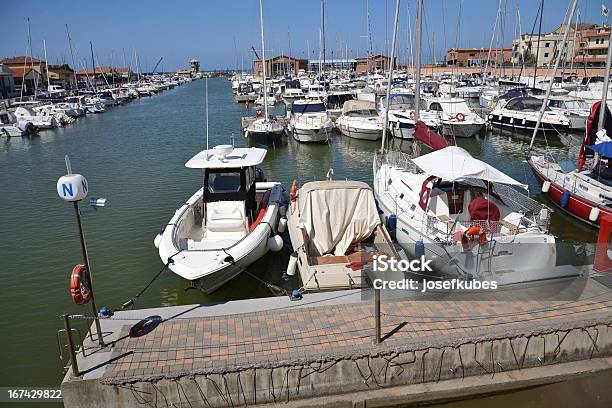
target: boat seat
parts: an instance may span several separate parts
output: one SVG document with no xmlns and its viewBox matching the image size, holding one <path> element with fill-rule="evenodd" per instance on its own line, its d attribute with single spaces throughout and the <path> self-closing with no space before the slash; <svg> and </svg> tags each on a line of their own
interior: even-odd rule
<svg viewBox="0 0 612 408">
<path fill-rule="evenodd" d="M 220 201 L 216 202 L 211 202 L 206 204 L 206 214 L 207 218 L 206 227 L 209 232 L 246 232 L 245 215 L 244 216 L 245 210 L 244 202 L 238 201 Z"/>
</svg>

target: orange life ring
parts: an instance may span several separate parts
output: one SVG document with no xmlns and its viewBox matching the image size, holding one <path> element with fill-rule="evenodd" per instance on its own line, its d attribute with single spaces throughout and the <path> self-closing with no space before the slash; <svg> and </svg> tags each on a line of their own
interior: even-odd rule
<svg viewBox="0 0 612 408">
<path fill-rule="evenodd" d="M 481 228 L 477 226 L 471 226 L 465 231 L 465 235 L 469 237 L 472 237 L 481 233 Z"/>
<path fill-rule="evenodd" d="M 73 302 L 77 305 L 84 305 L 88 303 L 91 299 L 91 291 L 89 285 L 89 278 L 87 274 L 87 270 L 83 264 L 77 264 L 73 269 L 71 274 L 70 283 L 70 291 Z"/>
<path fill-rule="evenodd" d="M 411 111 L 409 115 L 409 116 L 411 120 L 415 120 L 416 116 L 416 115 L 415 111 Z"/>
<path fill-rule="evenodd" d="M 293 180 L 290 190 L 290 199 L 291 201 L 295 201 L 297 199 L 297 195 L 298 185 L 297 180 Z"/>
<path fill-rule="evenodd" d="M 462 113 L 458 113 L 455 117 L 457 120 L 461 122 L 465 120 L 465 115 Z"/>
</svg>

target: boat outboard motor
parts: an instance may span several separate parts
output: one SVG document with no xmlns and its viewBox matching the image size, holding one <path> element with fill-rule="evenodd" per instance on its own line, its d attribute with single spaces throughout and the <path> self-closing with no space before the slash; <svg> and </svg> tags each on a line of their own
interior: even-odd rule
<svg viewBox="0 0 612 408">
<path fill-rule="evenodd" d="M 255 170 L 255 181 L 258 182 L 266 182 L 267 180 L 265 178 L 263 170 L 260 167 L 256 167 Z"/>
</svg>

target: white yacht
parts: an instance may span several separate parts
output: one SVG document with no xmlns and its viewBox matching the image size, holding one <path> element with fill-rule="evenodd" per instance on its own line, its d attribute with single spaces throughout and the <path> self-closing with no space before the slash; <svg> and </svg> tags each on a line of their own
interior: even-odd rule
<svg viewBox="0 0 612 408">
<path fill-rule="evenodd" d="M 438 120 L 438 127 L 444 135 L 456 137 L 471 137 L 484 131 L 486 125 L 486 121 L 470 109 L 464 99 L 460 98 L 430 98 L 426 100 L 428 113 L 436 115 Z"/>
<path fill-rule="evenodd" d="M 474 158 L 463 149 L 453 145 L 413 159 L 402 152 L 393 151 L 377 154 L 374 161 L 374 191 L 381 210 L 395 234 L 398 244 L 411 255 L 417 257 L 423 255 L 431 262 L 433 271 L 441 276 L 463 279 L 494 280 L 499 285 L 541 280 L 560 276 L 553 268 L 556 264 L 555 236 L 548 232 L 550 209 L 521 193 L 527 187 L 488 164 Z M 576 274 L 569 270 L 561 273 Z"/>
<path fill-rule="evenodd" d="M 543 101 L 540 99 L 530 96 L 521 96 L 509 99 L 507 102 L 500 101 L 495 109 L 490 112 L 487 117 L 489 122 L 494 126 L 515 130 L 526 131 L 531 131 L 535 128 Z M 553 111 L 547 106 L 538 130 L 542 131 L 563 132 L 567 132 L 570 127 L 570 119 L 562 113 Z"/>
<path fill-rule="evenodd" d="M 258 182 L 259 167 L 265 158 L 266 150 L 258 148 L 234 148 L 230 145 L 222 145 L 198 153 L 186 163 L 186 167 L 204 170 L 204 186 L 199 189 L 179 208 L 160 234 L 154 239 L 161 259 L 175 273 L 206 293 L 211 293 L 233 278 L 255 261 L 262 257 L 269 249 L 280 250 L 283 242 L 276 233 L 280 209 L 287 200 L 281 184 Z"/>
<path fill-rule="evenodd" d="M 296 101 L 304 98 L 305 94 L 301 88 L 301 85 L 299 79 L 290 80 L 285 82 L 285 87 L 282 96 L 283 101 L 286 106 L 290 106 Z"/>
<path fill-rule="evenodd" d="M 590 105 L 585 100 L 568 96 L 553 96 L 551 95 L 548 102 L 548 106 L 553 112 L 557 112 L 565 115 L 570 121 L 570 128 L 573 130 L 585 130 L 586 122 L 590 114 Z"/>
<path fill-rule="evenodd" d="M 15 137 L 20 137 L 28 135 L 37 133 L 39 129 L 30 122 L 22 120 L 18 122 L 9 112 L 5 110 L 0 110 L 0 136 Z"/>
<path fill-rule="evenodd" d="M 55 128 L 59 126 L 57 119 L 52 115 L 45 112 L 43 113 L 39 113 L 34 110 L 32 106 L 25 105 L 21 105 L 16 108 L 14 113 L 17 121 L 23 121 L 31 123 L 39 129 L 50 129 Z"/>
<path fill-rule="evenodd" d="M 389 95 L 388 129 L 393 137 L 404 139 L 412 139 L 414 132 L 416 119 L 414 93 L 393 93 Z M 427 111 L 425 102 L 421 99 L 419 120 L 424 122 L 429 128 L 436 129 L 440 126 L 440 120 L 436 112 L 431 112 Z M 380 99 L 378 111 L 382 121 L 384 119 L 386 104 L 386 95 Z"/>
<path fill-rule="evenodd" d="M 367 140 L 378 140 L 382 138 L 383 122 L 377 112 L 373 102 L 358 100 L 352 100 L 344 103 L 342 115 L 336 120 L 335 125 L 343 135 L 353 138 Z"/>
<path fill-rule="evenodd" d="M 296 141 L 301 142 L 328 142 L 333 128 L 333 123 L 331 119 L 327 114 L 325 106 L 323 102 L 319 100 L 314 100 L 304 99 L 295 101 L 291 106 L 291 117 L 288 129 Z"/>
</svg>

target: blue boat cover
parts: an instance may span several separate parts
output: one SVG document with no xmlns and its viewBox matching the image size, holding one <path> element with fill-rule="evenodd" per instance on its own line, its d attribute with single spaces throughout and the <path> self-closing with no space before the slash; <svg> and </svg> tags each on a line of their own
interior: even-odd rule
<svg viewBox="0 0 612 408">
<path fill-rule="evenodd" d="M 608 141 L 610 142 L 604 142 L 588 146 L 588 148 L 604 157 L 608 157 L 608 158 L 612 157 L 612 141 Z"/>
</svg>

